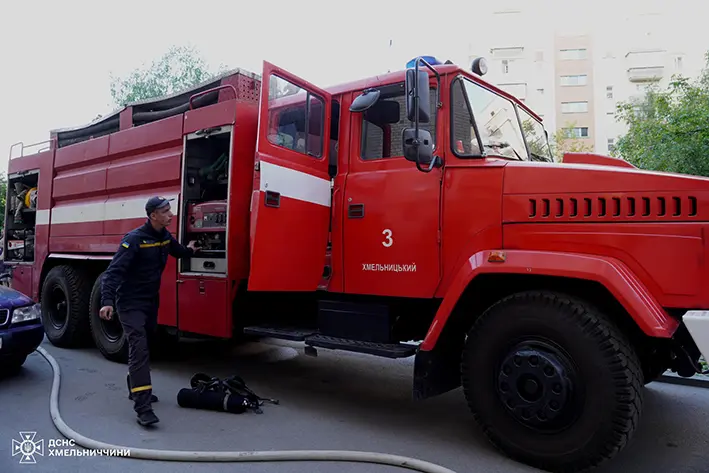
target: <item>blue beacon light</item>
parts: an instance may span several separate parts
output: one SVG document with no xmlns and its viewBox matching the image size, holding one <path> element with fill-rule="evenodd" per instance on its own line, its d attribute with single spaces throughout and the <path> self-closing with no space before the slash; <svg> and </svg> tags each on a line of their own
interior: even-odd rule
<svg viewBox="0 0 709 473">
<path fill-rule="evenodd" d="M 443 64 L 433 56 L 420 56 L 421 58 L 431 65 L 438 65 Z M 406 67 L 408 68 L 412 68 L 415 66 L 416 58 L 411 59 L 408 63 L 407 61 Z"/>
</svg>

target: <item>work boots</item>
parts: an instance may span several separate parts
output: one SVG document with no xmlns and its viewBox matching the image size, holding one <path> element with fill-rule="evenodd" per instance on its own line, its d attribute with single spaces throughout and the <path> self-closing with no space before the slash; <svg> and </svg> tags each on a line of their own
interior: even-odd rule
<svg viewBox="0 0 709 473">
<path fill-rule="evenodd" d="M 149 410 L 137 414 L 137 421 L 140 425 L 145 426 L 151 425 L 159 422 L 159 418 L 156 415 L 153 410 Z"/>
</svg>

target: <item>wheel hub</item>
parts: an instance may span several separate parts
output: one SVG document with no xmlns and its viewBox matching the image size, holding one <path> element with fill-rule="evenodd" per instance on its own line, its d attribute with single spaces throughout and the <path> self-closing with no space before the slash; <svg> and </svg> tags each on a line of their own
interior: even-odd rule
<svg viewBox="0 0 709 473">
<path fill-rule="evenodd" d="M 68 304 L 64 293 L 60 287 L 54 287 L 50 294 L 47 307 L 49 311 L 47 315 L 52 326 L 57 329 L 61 329 L 65 325 L 67 320 Z"/>
<path fill-rule="evenodd" d="M 503 403 L 508 410 L 516 419 L 524 424 L 534 427 L 550 427 L 554 421 L 560 419 L 563 415 L 572 390 L 572 383 L 567 374 L 567 370 L 561 360 L 561 355 L 551 350 L 542 349 L 526 345 L 522 345 L 513 349 L 502 361 L 498 377 L 498 393 Z"/>
<path fill-rule="evenodd" d="M 118 314 L 114 311 L 113 317 L 109 320 L 100 319 L 99 324 L 101 331 L 106 339 L 110 342 L 116 342 L 120 339 L 123 334 L 122 326 L 119 320 Z"/>
</svg>

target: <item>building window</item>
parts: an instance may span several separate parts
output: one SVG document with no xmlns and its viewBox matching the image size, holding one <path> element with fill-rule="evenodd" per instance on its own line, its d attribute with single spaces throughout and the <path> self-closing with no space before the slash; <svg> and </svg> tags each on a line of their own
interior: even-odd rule
<svg viewBox="0 0 709 473">
<path fill-rule="evenodd" d="M 606 96 L 608 99 L 612 99 L 613 97 L 613 87 L 611 86 L 607 86 L 606 89 Z"/>
<path fill-rule="evenodd" d="M 609 138 L 607 141 L 608 150 L 610 153 L 614 152 L 616 148 L 615 145 L 615 141 L 613 138 Z"/>
<path fill-rule="evenodd" d="M 504 74 L 508 74 L 509 72 L 509 61 L 507 60 L 502 60 L 502 73 Z"/>
<path fill-rule="evenodd" d="M 582 138 L 588 138 L 589 136 L 588 127 L 574 127 L 566 129 L 566 133 L 565 133 L 567 138 L 575 139 Z"/>
<path fill-rule="evenodd" d="M 560 50 L 560 55 L 562 60 L 579 60 L 586 59 L 587 55 L 587 50 L 579 48 L 580 49 L 564 49 Z"/>
<path fill-rule="evenodd" d="M 674 62 L 675 69 L 680 70 L 682 69 L 683 62 L 683 58 L 680 56 L 676 56 Z"/>
<path fill-rule="evenodd" d="M 569 113 L 584 113 L 588 112 L 588 104 L 587 100 L 582 102 L 562 102 L 561 107 L 561 111 L 566 114 Z"/>
<path fill-rule="evenodd" d="M 583 86 L 587 85 L 587 75 L 583 74 L 584 75 L 569 75 L 561 76 L 560 81 L 562 86 Z"/>
</svg>

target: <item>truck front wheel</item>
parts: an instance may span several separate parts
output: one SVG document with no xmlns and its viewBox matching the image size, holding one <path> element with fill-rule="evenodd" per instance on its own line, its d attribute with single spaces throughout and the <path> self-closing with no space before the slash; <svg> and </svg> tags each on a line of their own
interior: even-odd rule
<svg viewBox="0 0 709 473">
<path fill-rule="evenodd" d="M 535 291 L 511 295 L 492 306 L 479 318 L 469 332 L 462 358 L 462 382 L 466 399 L 474 417 L 491 443 L 511 458 L 548 471 L 576 471 L 599 465 L 619 452 L 634 434 L 642 408 L 643 375 L 637 355 L 624 335 L 611 321 L 584 302 L 561 294 Z"/>
</svg>

